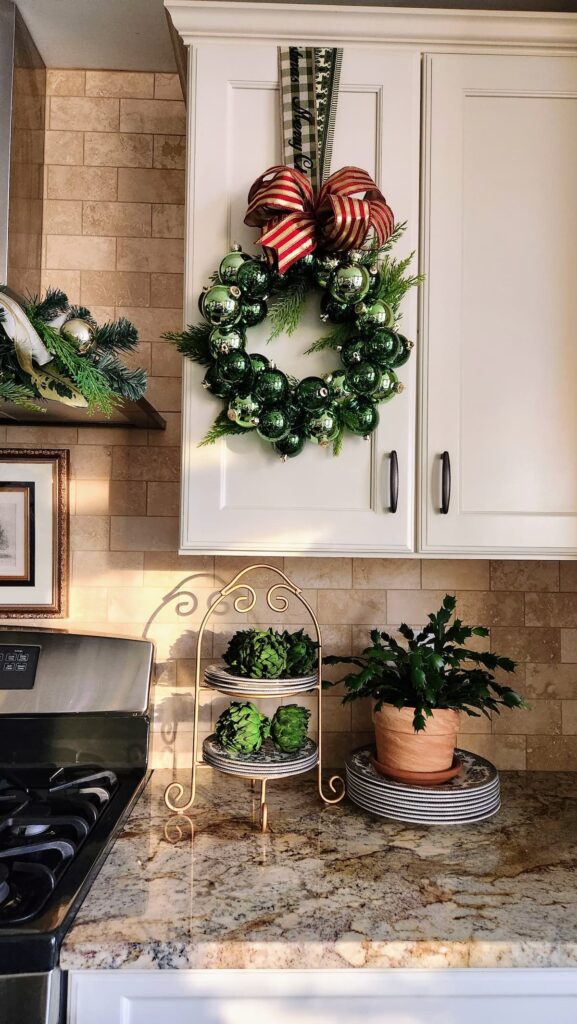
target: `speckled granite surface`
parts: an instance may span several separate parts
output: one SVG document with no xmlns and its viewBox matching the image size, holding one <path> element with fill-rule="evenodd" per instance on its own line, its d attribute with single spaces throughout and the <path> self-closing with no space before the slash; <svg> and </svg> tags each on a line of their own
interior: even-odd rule
<svg viewBox="0 0 577 1024">
<path fill-rule="evenodd" d="M 385 822 L 357 810 L 347 801 L 333 808 L 320 806 L 313 782 L 287 780 L 269 785 L 270 831 L 265 837 L 251 827 L 252 797 L 247 783 L 207 771 L 202 773 L 192 832 L 185 820 L 183 839 L 172 844 L 164 834 L 169 815 L 163 803 L 164 788 L 173 776 L 167 771 L 155 772 L 65 940 L 61 960 L 63 968 L 147 968 L 530 967 L 577 967 L 577 773 L 502 773 L 503 807 L 492 821 L 468 827 L 416 827 Z"/>
</svg>

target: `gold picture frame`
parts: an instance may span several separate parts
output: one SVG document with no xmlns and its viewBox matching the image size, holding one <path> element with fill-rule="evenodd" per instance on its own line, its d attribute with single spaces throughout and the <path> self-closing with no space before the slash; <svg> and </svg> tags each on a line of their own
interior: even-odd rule
<svg viewBox="0 0 577 1024">
<path fill-rule="evenodd" d="M 65 449 L 50 449 L 0 448 L 0 618 L 44 618 L 66 616 L 68 609 L 69 531 L 69 452 Z"/>
</svg>

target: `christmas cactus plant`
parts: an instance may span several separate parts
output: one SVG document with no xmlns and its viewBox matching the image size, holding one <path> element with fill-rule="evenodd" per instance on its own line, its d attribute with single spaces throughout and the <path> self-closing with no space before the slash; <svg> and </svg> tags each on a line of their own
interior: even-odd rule
<svg viewBox="0 0 577 1024">
<path fill-rule="evenodd" d="M 229 706 L 220 716 L 217 722 L 215 730 L 217 738 L 224 748 L 230 752 L 247 754 L 258 751 L 270 732 L 270 721 L 253 703 L 233 701 Z"/>
</svg>

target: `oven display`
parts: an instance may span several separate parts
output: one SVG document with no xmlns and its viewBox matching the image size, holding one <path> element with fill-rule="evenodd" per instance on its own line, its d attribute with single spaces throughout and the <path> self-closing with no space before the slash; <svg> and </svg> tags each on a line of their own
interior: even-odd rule
<svg viewBox="0 0 577 1024">
<path fill-rule="evenodd" d="M 33 688 L 35 680 L 39 656 L 41 648 L 36 645 L 12 645 L 0 643 L 0 690 L 29 690 Z"/>
</svg>

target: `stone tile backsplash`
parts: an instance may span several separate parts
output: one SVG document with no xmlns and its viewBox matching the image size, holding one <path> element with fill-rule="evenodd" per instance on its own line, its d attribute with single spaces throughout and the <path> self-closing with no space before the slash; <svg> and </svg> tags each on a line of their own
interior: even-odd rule
<svg viewBox="0 0 577 1024">
<path fill-rule="evenodd" d="M 168 421 L 166 433 L 105 428 L 1 427 L 0 438 L 3 444 L 69 447 L 72 461 L 71 520 L 72 551 L 70 617 L 53 625 L 154 639 L 158 653 L 153 698 L 154 728 L 153 765 L 169 767 L 190 763 L 196 630 L 210 598 L 246 562 L 234 556 L 178 557 L 178 523 L 180 404 L 180 358 L 160 335 L 180 328 L 184 242 L 184 110 L 177 75 L 56 70 L 47 72 L 46 155 L 42 287 L 60 284 L 74 301 L 86 303 L 100 320 L 124 315 L 135 323 L 141 336 L 136 361 L 151 373 L 149 397 Z M 271 559 L 303 588 L 321 623 L 326 652 L 346 654 L 363 649 L 371 626 L 395 628 L 403 620 L 420 625 L 446 592 L 456 593 L 463 618 L 489 627 L 491 647 L 520 661 L 516 684 L 530 701 L 532 710 L 464 721 L 461 744 L 491 758 L 502 769 L 577 769 L 577 562 L 318 558 Z M 333 764 L 371 733 L 369 707 L 342 704 L 339 687 L 324 696 L 325 750 Z M 229 637 L 245 620 L 229 607 L 208 632 L 203 661 L 220 657 Z M 283 616 L 268 613 L 265 600 L 267 580 L 262 572 L 255 579 L 259 600 L 248 620 L 258 625 L 305 626 L 299 608 Z M 224 699 L 205 694 L 200 712 L 204 735 L 212 730 Z M 181 609 L 169 595 L 183 590 Z"/>
</svg>

